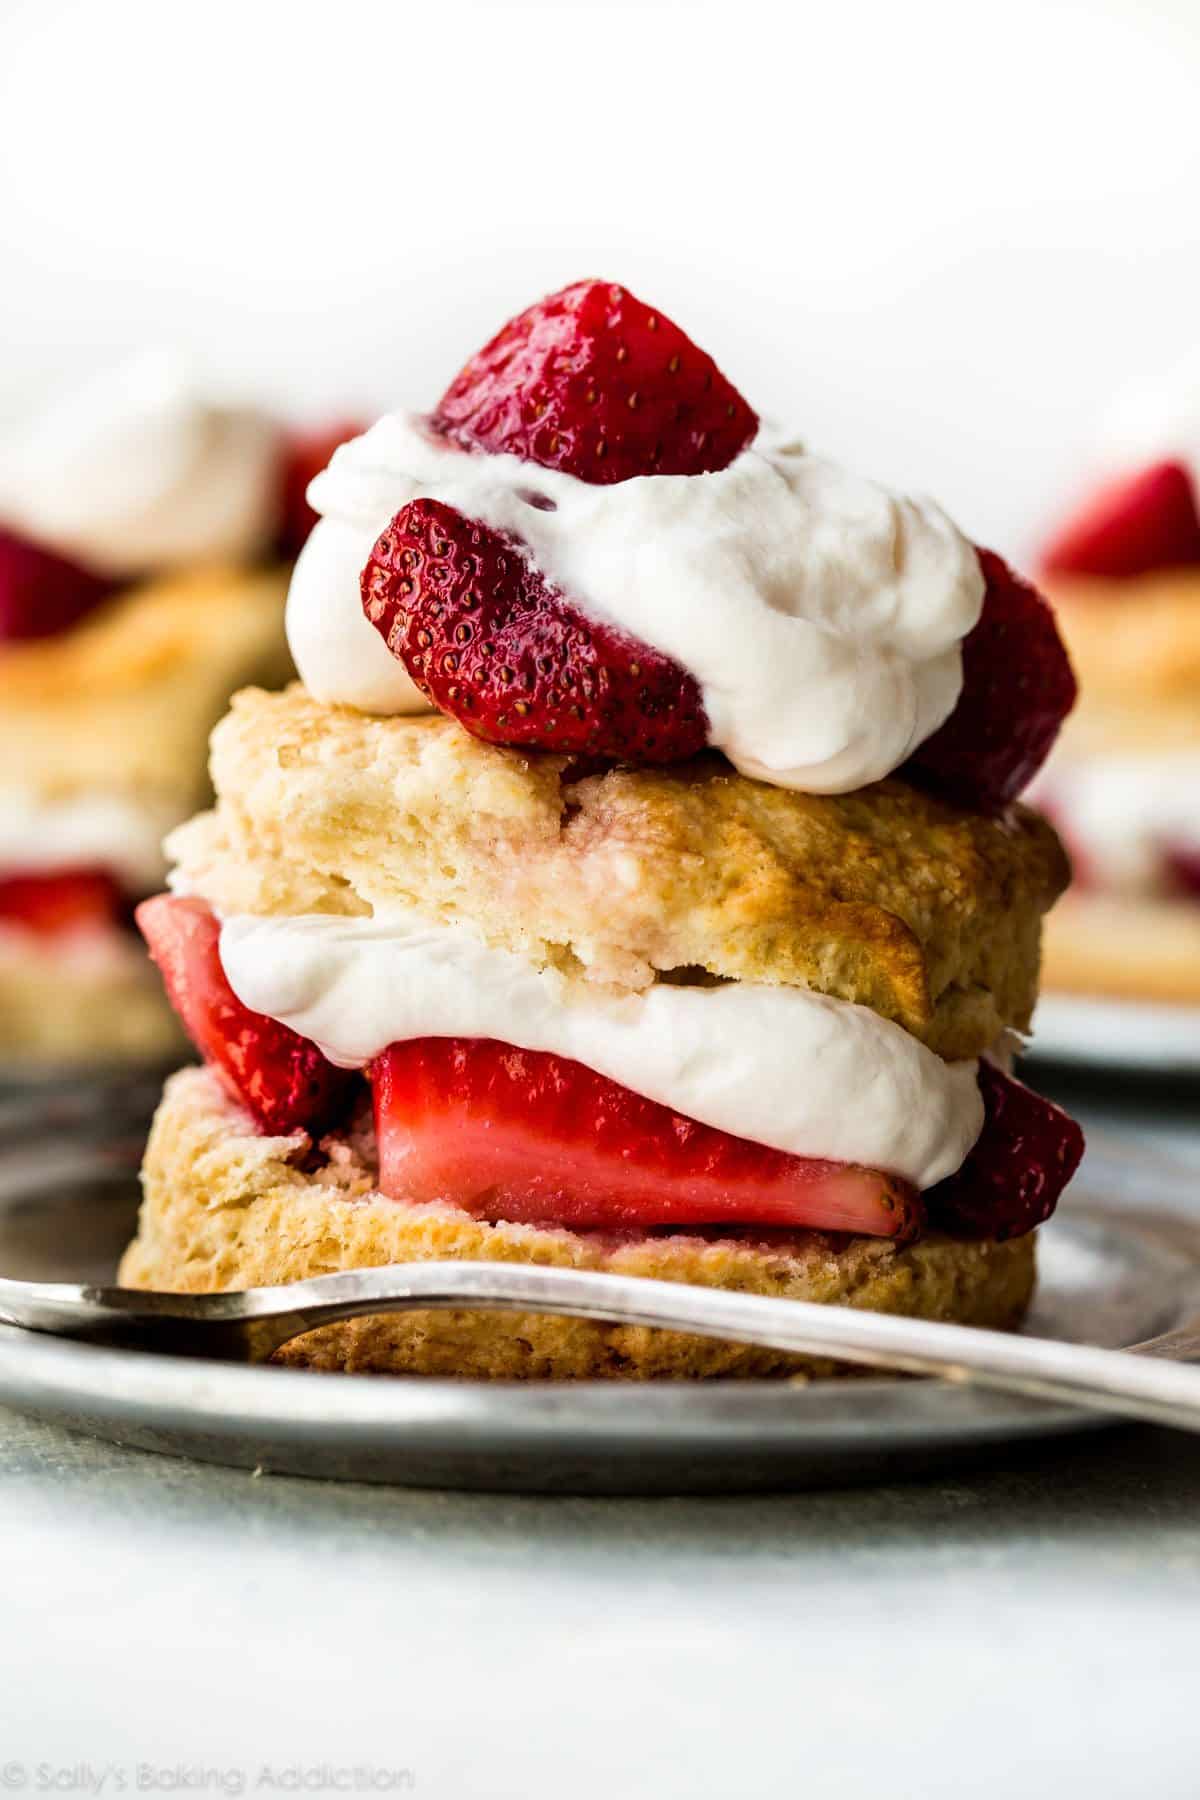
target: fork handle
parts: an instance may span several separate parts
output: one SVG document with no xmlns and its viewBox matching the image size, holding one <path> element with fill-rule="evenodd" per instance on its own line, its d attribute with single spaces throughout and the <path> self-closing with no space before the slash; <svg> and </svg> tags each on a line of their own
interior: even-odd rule
<svg viewBox="0 0 1200 1800">
<path fill-rule="evenodd" d="M 1198 1353 L 1195 1335 L 1177 1331 L 1131 1351 L 1104 1349 L 835 1306 L 724 1291 L 646 1278 L 484 1262 L 431 1262 L 321 1277 L 289 1288 L 253 1290 L 243 1296 L 247 1329 L 257 1340 L 247 1351 L 256 1361 L 307 1330 L 336 1320 L 411 1309 L 471 1309 L 537 1312 L 675 1330 L 911 1374 L 927 1375 L 1200 1431 L 1200 1370 L 1172 1358 Z"/>
<path fill-rule="evenodd" d="M 195 1296 L 116 1289 L 73 1289 L 0 1282 L 0 1314 L 34 1329 L 170 1352 L 262 1361 L 291 1339 L 329 1323 L 375 1314 L 432 1309 L 503 1310 L 577 1317 L 621 1324 L 656 1327 L 963 1383 L 1200 1431 L 1200 1369 L 1173 1358 L 1197 1353 L 1197 1334 L 1182 1330 L 1128 1350 L 1112 1350 L 806 1302 L 737 1293 L 639 1277 L 497 1263 L 444 1261 L 333 1274 L 284 1287 Z"/>
</svg>

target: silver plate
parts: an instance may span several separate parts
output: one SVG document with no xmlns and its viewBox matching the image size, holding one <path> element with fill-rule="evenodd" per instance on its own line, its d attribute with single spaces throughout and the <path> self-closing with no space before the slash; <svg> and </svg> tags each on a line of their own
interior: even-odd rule
<svg viewBox="0 0 1200 1800">
<path fill-rule="evenodd" d="M 431 1487 L 574 1493 L 733 1492 L 845 1483 L 939 1469 L 1009 1452 L 1015 1443 L 1096 1427 L 1095 1418 L 1072 1410 L 925 1381 L 858 1379 L 824 1383 L 608 1384 L 499 1384 L 334 1375 L 200 1363 L 91 1348 L 0 1327 L 0 1402 L 59 1424 L 145 1450 L 276 1472 Z M 137 1171 L 152 1087 L 134 1082 L 96 1086 L 78 1082 L 0 1099 L 0 1272 L 29 1278 L 107 1279 L 133 1226 Z M 1073 1340 L 1119 1346 L 1149 1336 L 1200 1310 L 1200 1269 L 1182 1209 L 1188 1178 L 1167 1162 L 1148 1165 L 1141 1151 L 1136 1158 L 1091 1155 L 1068 1203 L 1042 1235 L 1042 1277 L 1030 1330 Z"/>
<path fill-rule="evenodd" d="M 1200 1075 L 1200 1007 L 1160 1004 L 1077 995 L 1043 994 L 1037 1008 L 1026 1053 L 1030 1060 L 1096 1070 L 1113 1070 L 1192 1077 Z"/>
</svg>

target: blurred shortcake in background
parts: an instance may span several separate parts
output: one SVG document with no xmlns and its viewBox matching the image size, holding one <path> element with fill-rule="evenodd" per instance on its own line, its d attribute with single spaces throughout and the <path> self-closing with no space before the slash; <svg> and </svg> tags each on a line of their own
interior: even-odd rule
<svg viewBox="0 0 1200 1800">
<path fill-rule="evenodd" d="M 1095 484 L 1059 528 L 1042 556 L 1043 587 L 1052 599 L 1078 675 L 1081 699 L 1037 790 L 1036 801 L 1051 815 L 1072 853 L 1073 887 L 1047 926 L 1044 984 L 1071 992 L 1200 1005 L 1200 356 L 1169 381 L 1129 392 L 1110 414 Z"/>
<path fill-rule="evenodd" d="M 177 1032 L 154 971 L 131 927 L 133 903 L 162 883 L 161 837 L 205 797 L 207 736 L 234 690 L 249 681 L 278 684 L 290 671 L 282 624 L 289 565 L 313 521 L 303 497 L 308 478 L 355 427 L 298 437 L 264 412 L 220 400 L 179 357 L 152 351 L 94 378 L 5 436 L 0 448 L 0 1067 L 156 1060 L 177 1050 Z"/>
</svg>

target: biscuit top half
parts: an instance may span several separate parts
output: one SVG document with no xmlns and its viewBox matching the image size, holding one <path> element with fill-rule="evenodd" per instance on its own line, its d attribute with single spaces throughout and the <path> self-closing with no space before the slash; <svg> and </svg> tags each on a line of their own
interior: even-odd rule
<svg viewBox="0 0 1200 1800">
<path fill-rule="evenodd" d="M 807 795 L 746 779 L 713 754 L 665 769 L 618 768 L 587 774 L 568 757 L 493 747 L 471 738 L 445 716 L 375 717 L 317 703 L 296 684 L 280 694 L 244 690 L 212 738 L 212 771 L 218 805 L 178 830 L 167 844 L 186 885 L 223 911 L 279 917 L 318 913 L 362 916 L 406 906 L 434 919 L 471 924 L 490 943 L 616 989 L 641 990 L 657 980 L 729 979 L 809 988 L 867 1006 L 897 1022 L 947 1059 L 979 1055 L 1007 1028 L 1026 1029 L 1036 996 L 1041 919 L 1069 879 L 1066 859 L 1051 827 L 1020 805 L 995 818 L 954 809 L 894 778 L 840 797 Z"/>
</svg>

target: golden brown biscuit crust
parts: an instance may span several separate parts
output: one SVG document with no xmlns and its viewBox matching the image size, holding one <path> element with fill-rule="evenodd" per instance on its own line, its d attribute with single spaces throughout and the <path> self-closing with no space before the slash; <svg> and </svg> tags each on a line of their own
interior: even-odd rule
<svg viewBox="0 0 1200 1800">
<path fill-rule="evenodd" d="M 443 717 L 378 718 L 315 703 L 298 684 L 277 695 L 244 691 L 214 734 L 211 761 L 219 808 L 176 832 L 168 845 L 191 887 L 225 910 L 277 916 L 313 912 L 357 914 L 409 904 L 434 917 L 471 921 L 491 942 L 597 980 L 636 989 L 669 972 L 704 970 L 717 977 L 809 987 L 866 1005 L 903 1025 L 945 1057 L 976 1056 L 1006 1027 L 1024 1028 L 1035 1000 L 1041 916 L 1066 883 L 1067 862 L 1050 826 L 1020 806 L 996 820 L 950 808 L 895 779 L 842 797 L 802 795 L 746 779 L 714 755 L 671 769 L 617 769 L 571 782 L 567 759 L 485 746 Z"/>
<path fill-rule="evenodd" d="M 494 1260 L 610 1271 L 1006 1329 L 1020 1322 L 1034 1283 L 1034 1238 L 969 1244 L 933 1236 L 899 1251 L 881 1240 L 841 1239 L 805 1232 L 774 1242 L 676 1235 L 622 1240 L 511 1224 L 487 1225 L 445 1205 L 409 1205 L 383 1199 L 372 1190 L 373 1141 L 366 1131 L 328 1142 L 314 1168 L 308 1137 L 260 1138 L 208 1070 L 184 1070 L 170 1079 L 151 1132 L 143 1169 L 144 1199 L 137 1237 L 122 1262 L 121 1279 L 127 1285 L 196 1293 L 286 1282 L 338 1270 L 433 1258 Z M 695 1378 L 832 1373 L 828 1364 L 669 1332 L 531 1315 L 434 1312 L 356 1321 L 322 1329 L 287 1347 L 279 1359 L 310 1368 L 489 1378 Z"/>
<path fill-rule="evenodd" d="M 0 782 L 50 799 L 95 790 L 142 796 L 152 804 L 170 806 L 179 818 L 203 801 L 207 788 L 204 754 L 207 738 L 234 687 L 249 680 L 284 681 L 290 671 L 282 629 L 288 571 L 212 566 L 154 581 L 118 594 L 71 631 L 50 638 L 0 646 Z"/>
</svg>

